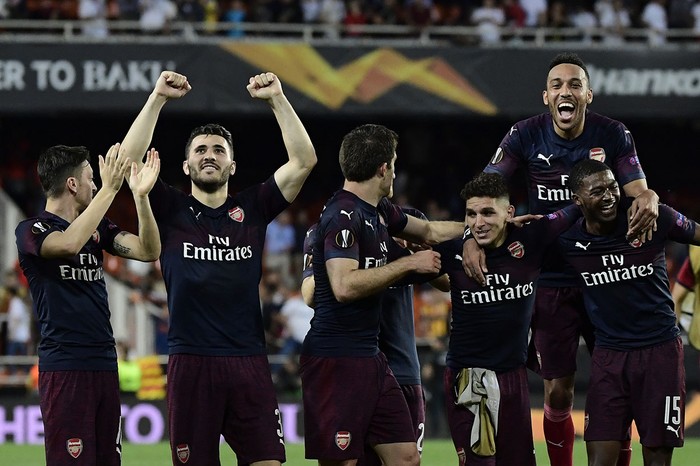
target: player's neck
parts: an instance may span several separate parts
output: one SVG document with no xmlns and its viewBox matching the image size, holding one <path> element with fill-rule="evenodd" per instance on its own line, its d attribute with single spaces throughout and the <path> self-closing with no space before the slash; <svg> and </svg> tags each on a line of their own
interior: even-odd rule
<svg viewBox="0 0 700 466">
<path fill-rule="evenodd" d="M 62 198 L 49 198 L 46 202 L 45 210 L 50 213 L 55 215 L 65 220 L 69 223 L 72 223 L 77 218 L 80 213 L 77 207 L 71 202 L 66 202 L 66 200 Z"/>
<path fill-rule="evenodd" d="M 616 226 L 615 222 L 603 222 L 585 217 L 585 221 L 584 226 L 585 230 L 590 234 L 600 236 L 605 236 L 610 234 L 614 231 Z"/>
<path fill-rule="evenodd" d="M 345 180 L 343 187 L 343 189 L 354 194 L 364 201 L 376 207 L 383 196 L 377 186 L 373 179 L 362 182 L 357 182 Z"/>
<path fill-rule="evenodd" d="M 201 203 L 211 208 L 217 208 L 224 204 L 228 196 L 228 184 L 221 187 L 212 193 L 206 192 L 202 190 L 194 184 L 192 184 L 191 193 L 194 198 Z"/>
<path fill-rule="evenodd" d="M 557 126 L 556 123 L 553 123 L 554 130 L 557 135 L 563 139 L 568 140 L 574 140 L 582 134 L 584 130 L 584 124 L 585 120 L 583 120 L 579 126 L 572 128 L 568 130 L 564 130 Z"/>
</svg>

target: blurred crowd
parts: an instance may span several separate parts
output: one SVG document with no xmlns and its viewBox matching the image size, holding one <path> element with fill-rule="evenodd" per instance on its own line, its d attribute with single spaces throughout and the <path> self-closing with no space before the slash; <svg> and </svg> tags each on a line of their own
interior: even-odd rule
<svg viewBox="0 0 700 466">
<path fill-rule="evenodd" d="M 696 37 L 700 37 L 700 0 L 213 0 L 0 0 L 0 19 L 67 19 L 84 21 L 81 32 L 85 35 L 100 37 L 110 34 L 108 22 L 114 20 L 138 21 L 141 32 L 149 34 L 169 34 L 171 23 L 178 21 L 202 23 L 206 33 L 241 37 L 247 32 L 235 27 L 218 27 L 223 24 L 258 23 L 281 23 L 318 24 L 339 27 L 329 29 L 329 35 L 337 34 L 343 25 L 347 36 L 362 36 L 361 25 L 409 25 L 418 29 L 433 25 L 478 27 L 478 42 L 493 43 L 506 39 L 517 40 L 519 30 L 543 27 L 555 29 L 577 28 L 581 31 L 577 36 L 549 34 L 547 40 L 572 39 L 586 41 L 599 40 L 611 45 L 625 41 L 625 31 L 630 28 L 647 29 L 647 40 L 652 45 L 664 44 L 668 29 L 691 29 Z M 593 29 L 602 30 L 594 38 Z"/>
</svg>

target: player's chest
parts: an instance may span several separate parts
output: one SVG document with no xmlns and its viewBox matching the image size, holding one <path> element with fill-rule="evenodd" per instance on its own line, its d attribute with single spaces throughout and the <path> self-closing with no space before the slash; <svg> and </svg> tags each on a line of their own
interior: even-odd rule
<svg viewBox="0 0 700 466">
<path fill-rule="evenodd" d="M 527 157 L 527 164 L 531 173 L 541 173 L 568 174 L 572 167 L 581 160 L 588 159 L 592 159 L 604 162 L 609 159 L 611 154 L 608 154 L 605 148 L 599 145 L 583 144 L 569 147 L 558 145 L 542 143 L 533 143 L 529 149 Z"/>
<path fill-rule="evenodd" d="M 357 229 L 359 240 L 359 246 L 358 250 L 360 263 L 360 268 L 370 268 L 382 266 L 388 264 L 389 254 L 389 242 L 391 239 L 386 227 L 382 221 L 376 216 L 362 217 Z"/>
<path fill-rule="evenodd" d="M 628 240 L 621 236 L 613 238 L 566 238 L 564 242 L 567 258 L 577 271 L 583 273 L 602 273 L 623 279 L 640 278 L 653 273 L 653 265 L 663 257 L 663 244 L 654 240 L 644 243 L 636 239 Z"/>
<path fill-rule="evenodd" d="M 239 246 L 263 246 L 267 224 L 260 222 L 254 215 L 249 215 L 240 207 L 235 207 L 218 213 L 209 214 L 190 208 L 185 209 L 164 225 L 159 225 L 164 248 L 180 247 L 184 245 L 190 245 L 198 247 L 227 248 Z"/>
</svg>

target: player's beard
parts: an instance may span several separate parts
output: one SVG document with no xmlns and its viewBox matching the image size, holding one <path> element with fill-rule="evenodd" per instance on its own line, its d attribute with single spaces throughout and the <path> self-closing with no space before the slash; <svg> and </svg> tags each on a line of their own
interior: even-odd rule
<svg viewBox="0 0 700 466">
<path fill-rule="evenodd" d="M 208 178 L 210 179 L 202 179 L 200 170 L 191 171 L 190 178 L 194 185 L 204 192 L 210 194 L 214 193 L 227 184 L 230 174 L 229 170 L 222 170 L 221 175 L 218 179 Z"/>
</svg>

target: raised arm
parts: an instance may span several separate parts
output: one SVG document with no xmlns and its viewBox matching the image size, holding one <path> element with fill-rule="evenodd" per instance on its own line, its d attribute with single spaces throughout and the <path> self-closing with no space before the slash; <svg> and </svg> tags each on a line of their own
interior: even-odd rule
<svg viewBox="0 0 700 466">
<path fill-rule="evenodd" d="M 298 194 L 304 182 L 317 162 L 315 150 L 309 136 L 302 123 L 284 94 L 279 78 L 271 72 L 260 74 L 250 78 L 247 88 L 252 97 L 266 100 L 270 105 L 281 130 L 285 147 L 288 155 L 289 161 L 280 167 L 274 174 L 275 180 L 286 200 L 291 203 Z"/>
<path fill-rule="evenodd" d="M 120 188 L 130 165 L 130 160 L 120 154 L 120 144 L 111 146 L 105 157 L 99 154 L 99 167 L 102 187 L 95 195 L 84 211 L 77 216 L 64 232 L 54 232 L 48 235 L 41 246 L 41 256 L 46 258 L 67 257 L 76 255 L 87 242 L 102 220 Z"/>
<path fill-rule="evenodd" d="M 142 109 L 132 124 L 122 143 L 122 150 L 126 156 L 137 163 L 137 171 L 140 171 L 143 165 L 143 157 L 152 139 L 156 123 L 162 108 L 169 100 L 181 98 L 190 91 L 191 87 L 185 76 L 171 71 L 163 71 L 159 77 L 153 90 Z"/>
<path fill-rule="evenodd" d="M 138 218 L 138 236 L 128 232 L 122 231 L 114 239 L 114 248 L 119 256 L 144 261 L 153 261 L 159 258 L 161 246 L 158 227 L 152 211 L 148 195 L 154 185 L 160 170 L 160 161 L 158 152 L 152 149 L 148 152 L 145 164 L 138 170 L 136 162 L 132 162 L 129 183 L 134 199 Z"/>
</svg>

